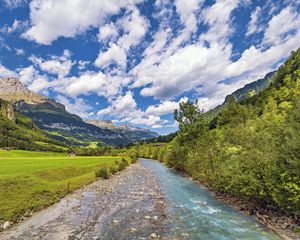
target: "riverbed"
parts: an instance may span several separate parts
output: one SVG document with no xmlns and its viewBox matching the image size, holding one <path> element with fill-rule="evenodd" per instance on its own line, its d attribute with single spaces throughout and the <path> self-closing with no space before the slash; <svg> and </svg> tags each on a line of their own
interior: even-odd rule
<svg viewBox="0 0 300 240">
<path fill-rule="evenodd" d="M 138 163 L 134 164 L 107 180 L 99 180 L 74 192 L 57 203 L 35 214 L 26 221 L 16 225 L 0 234 L 0 240 L 54 240 L 66 239 L 70 240 L 83 239 L 101 240 L 108 239 L 179 239 L 203 239 L 207 240 L 240 239 L 276 240 L 281 238 L 271 232 L 253 218 L 242 213 L 214 199 L 210 192 L 159 163 L 153 160 L 141 159 Z"/>
</svg>

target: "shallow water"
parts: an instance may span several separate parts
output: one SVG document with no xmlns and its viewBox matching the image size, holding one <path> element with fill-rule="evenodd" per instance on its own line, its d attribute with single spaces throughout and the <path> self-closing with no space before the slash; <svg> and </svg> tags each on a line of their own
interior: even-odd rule
<svg viewBox="0 0 300 240">
<path fill-rule="evenodd" d="M 182 236 L 182 238 L 204 240 L 242 239 L 261 240 L 273 240 L 282 239 L 267 229 L 257 221 L 251 217 L 244 214 L 214 199 L 210 192 L 191 181 L 183 177 L 154 160 L 142 159 L 141 164 L 145 167 L 151 169 L 158 179 L 162 190 L 165 195 L 168 205 L 169 224 L 170 226 L 169 237 L 177 236 Z"/>
</svg>

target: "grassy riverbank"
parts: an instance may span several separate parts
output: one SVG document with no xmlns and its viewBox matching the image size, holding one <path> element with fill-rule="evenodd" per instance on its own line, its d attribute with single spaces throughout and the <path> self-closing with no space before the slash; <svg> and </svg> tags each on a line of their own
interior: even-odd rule
<svg viewBox="0 0 300 240">
<path fill-rule="evenodd" d="M 15 221 L 29 210 L 34 211 L 43 207 L 51 204 L 67 194 L 67 193 L 76 189 L 95 180 L 95 171 L 104 168 L 110 168 L 115 167 L 122 161 L 122 157 L 112 157 L 108 156 L 102 157 L 70 157 L 62 153 L 31 152 L 27 151 L 4 151 L 0 150 L 0 221 Z"/>
</svg>

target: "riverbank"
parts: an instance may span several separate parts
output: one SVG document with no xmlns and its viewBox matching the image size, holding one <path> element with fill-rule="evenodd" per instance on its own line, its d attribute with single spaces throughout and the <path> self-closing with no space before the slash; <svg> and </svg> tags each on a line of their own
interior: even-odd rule
<svg viewBox="0 0 300 240">
<path fill-rule="evenodd" d="M 244 202 L 233 196 L 229 194 L 219 192 L 212 189 L 208 189 L 211 191 L 215 198 L 231 206 L 237 210 L 244 212 L 245 214 L 254 216 L 257 220 L 263 224 L 269 229 L 273 231 L 284 239 L 287 240 L 300 240 L 300 226 L 296 222 L 296 220 L 290 217 L 284 216 L 274 212 L 261 208 L 249 206 Z M 296 230 L 299 230 L 299 232 L 295 233 Z"/>
<path fill-rule="evenodd" d="M 164 223 L 166 218 L 164 197 L 161 191 L 154 175 L 148 170 L 137 163 L 129 166 L 124 171 L 120 172 L 106 180 L 99 180 L 74 192 L 53 205 L 35 214 L 30 218 L 21 223 L 16 225 L 0 234 L 0 240 L 35 240 L 70 239 L 74 240 L 95 239 L 121 239 L 133 239 L 137 236 L 141 237 L 148 238 L 152 235 L 157 237 L 163 234 L 166 229 Z"/>
<path fill-rule="evenodd" d="M 210 192 L 214 198 L 232 207 L 237 210 L 242 212 L 247 215 L 252 216 L 262 224 L 285 240 L 300 240 L 300 226 L 295 219 L 261 208 L 250 206 L 246 203 L 235 197 L 231 195 L 206 186 L 205 184 L 191 177 L 187 173 L 179 172 L 182 176 L 193 181 L 201 186 L 205 186 Z M 178 171 L 173 169 L 174 171 Z M 298 221 L 300 222 L 300 218 Z"/>
</svg>

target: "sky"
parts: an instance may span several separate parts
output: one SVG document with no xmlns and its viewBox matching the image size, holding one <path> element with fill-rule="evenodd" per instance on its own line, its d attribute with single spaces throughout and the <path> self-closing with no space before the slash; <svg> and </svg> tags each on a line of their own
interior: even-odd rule
<svg viewBox="0 0 300 240">
<path fill-rule="evenodd" d="M 300 0 L 263 0 L 258 1 L 244 0 L 176 0 L 172 1 L 164 0 L 42 0 L 0 0 L 0 77 L 16 77 L 34 91 L 54 99 L 64 104 L 67 110 L 80 116 L 84 119 L 101 119 L 110 120 L 117 124 L 128 124 L 153 130 L 161 134 L 166 134 L 176 130 L 177 126 L 173 119 L 173 111 L 178 108 L 180 102 L 198 99 L 199 108 L 206 111 L 222 103 L 226 95 L 278 68 L 291 52 L 300 46 Z"/>
</svg>

